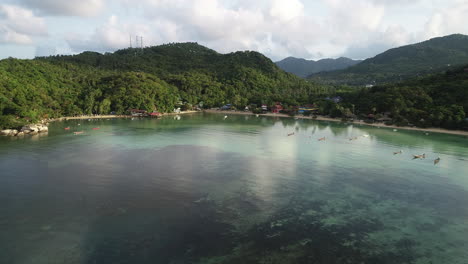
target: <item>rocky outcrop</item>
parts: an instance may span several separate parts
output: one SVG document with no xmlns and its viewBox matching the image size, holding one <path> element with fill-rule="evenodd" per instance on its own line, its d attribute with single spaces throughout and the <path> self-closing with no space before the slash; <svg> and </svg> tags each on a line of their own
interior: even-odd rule
<svg viewBox="0 0 468 264">
<path fill-rule="evenodd" d="M 34 124 L 23 126 L 19 131 L 15 129 L 10 129 L 0 130 L 0 135 L 7 136 L 17 136 L 32 135 L 36 135 L 40 133 L 48 132 L 48 128 L 46 124 L 39 123 L 41 124 Z"/>
<path fill-rule="evenodd" d="M 8 136 L 11 132 L 13 130 L 9 129 L 4 129 L 6 130 L 1 130 L 0 133 L 0 135 Z"/>
</svg>

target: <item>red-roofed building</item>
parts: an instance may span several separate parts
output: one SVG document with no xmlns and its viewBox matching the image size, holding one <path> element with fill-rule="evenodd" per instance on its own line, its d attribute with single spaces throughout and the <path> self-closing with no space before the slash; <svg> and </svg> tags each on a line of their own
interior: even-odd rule
<svg viewBox="0 0 468 264">
<path fill-rule="evenodd" d="M 163 115 L 159 112 L 153 112 L 149 114 L 151 115 L 149 116 L 154 117 L 160 117 Z"/>
<path fill-rule="evenodd" d="M 281 110 L 283 110 L 283 108 L 281 104 L 282 103 L 277 103 L 271 108 L 271 112 L 274 113 L 280 113 Z"/>
</svg>

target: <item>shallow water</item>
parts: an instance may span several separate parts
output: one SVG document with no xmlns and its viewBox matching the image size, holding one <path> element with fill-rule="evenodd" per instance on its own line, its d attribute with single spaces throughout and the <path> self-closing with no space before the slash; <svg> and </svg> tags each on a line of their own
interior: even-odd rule
<svg viewBox="0 0 468 264">
<path fill-rule="evenodd" d="M 452 263 L 468 263 L 468 139 L 459 136 L 388 129 L 305 120 L 234 115 L 196 114 L 183 116 L 179 121 L 170 117 L 155 119 L 78 120 L 52 123 L 48 134 L 20 139 L 0 137 L 0 263 L 296 263 Z M 426 154 L 427 158 L 414 160 L 412 154 Z M 72 131 L 85 131 L 83 135 L 73 135 Z M 440 163 L 434 166 L 433 159 L 441 157 Z M 392 155 L 401 149 L 403 154 Z"/>
</svg>

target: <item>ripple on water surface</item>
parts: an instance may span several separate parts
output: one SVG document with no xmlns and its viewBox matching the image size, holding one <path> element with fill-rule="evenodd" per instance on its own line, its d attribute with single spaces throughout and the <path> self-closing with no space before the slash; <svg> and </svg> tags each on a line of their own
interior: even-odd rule
<svg viewBox="0 0 468 264">
<path fill-rule="evenodd" d="M 462 137 L 441 134 L 391 130 L 304 120 L 237 116 L 201 115 L 183 116 L 180 121 L 169 118 L 158 119 L 71 121 L 53 123 L 47 136 L 21 141 L 0 137 L 0 208 L 0 263 L 399 263 L 466 263 L 468 236 L 468 140 Z M 427 159 L 412 160 L 412 154 L 426 153 Z M 441 162 L 435 166 L 432 160 L 441 156 Z M 73 131 L 84 131 L 84 135 L 74 136 Z M 392 154 L 401 149 L 403 154 Z"/>
</svg>

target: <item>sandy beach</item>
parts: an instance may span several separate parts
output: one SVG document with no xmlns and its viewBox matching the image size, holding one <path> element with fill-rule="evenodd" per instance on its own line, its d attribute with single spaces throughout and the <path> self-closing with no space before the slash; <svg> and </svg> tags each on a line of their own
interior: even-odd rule
<svg viewBox="0 0 468 264">
<path fill-rule="evenodd" d="M 80 115 L 82 116 L 64 117 L 56 118 L 47 120 L 47 122 L 61 121 L 72 120 L 94 119 L 101 119 L 122 118 L 132 118 L 136 116 L 128 115 Z M 199 111 L 183 111 L 179 113 L 162 113 L 162 116 L 169 116 L 176 115 L 191 114 L 201 112 Z"/>
<path fill-rule="evenodd" d="M 396 129 L 409 130 L 436 133 L 443 133 L 447 134 L 458 135 L 468 137 L 468 131 L 456 130 L 451 130 L 440 128 L 429 128 L 407 127 L 403 127 L 392 125 L 386 125 L 383 123 L 366 123 L 362 121 L 353 121 L 355 122 L 348 121 L 344 121 L 347 123 L 357 124 L 362 125 L 385 128 Z M 306 119 L 322 121 L 339 122 L 345 122 L 338 118 L 334 118 L 319 116 L 318 115 L 316 119 L 310 116 L 303 116 L 299 115 L 292 117 L 285 114 L 281 114 L 268 113 L 264 114 L 259 114 L 259 116 L 282 117 L 302 119 Z M 228 115 L 230 114 L 243 115 L 256 115 L 251 112 L 235 111 L 208 110 L 203 111 L 209 113 L 216 113 Z"/>
<path fill-rule="evenodd" d="M 64 117 L 57 118 L 46 120 L 50 122 L 59 121 L 73 120 L 92 119 L 102 119 L 121 118 L 130 118 L 133 116 L 129 115 L 81 115 L 83 116 Z"/>
</svg>

